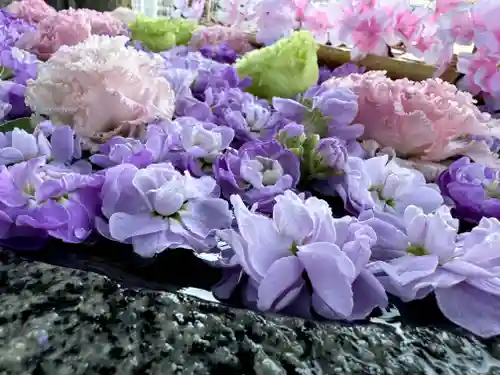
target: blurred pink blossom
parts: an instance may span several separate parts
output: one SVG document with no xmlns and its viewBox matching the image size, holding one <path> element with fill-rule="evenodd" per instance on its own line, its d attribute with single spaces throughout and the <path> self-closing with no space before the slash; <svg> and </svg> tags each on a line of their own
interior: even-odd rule
<svg viewBox="0 0 500 375">
<path fill-rule="evenodd" d="M 389 147 L 395 150 L 397 155 L 407 158 L 413 158 L 431 162 L 441 161 L 456 155 L 466 155 L 479 162 L 498 166 L 498 158 L 491 153 L 485 142 L 469 140 L 468 136 L 485 135 L 500 135 L 500 127 L 493 127 L 490 115 L 479 111 L 471 94 L 459 91 L 455 86 L 438 79 L 430 79 L 420 82 L 413 82 L 407 79 L 392 80 L 386 76 L 384 71 L 371 71 L 366 73 L 333 78 L 323 84 L 329 87 L 346 87 L 352 89 L 358 96 L 359 111 L 354 123 L 362 123 L 365 127 L 363 139 L 376 141 L 383 147 Z"/>
<path fill-rule="evenodd" d="M 14 1 L 6 8 L 10 13 L 18 18 L 23 19 L 31 23 L 37 23 L 56 13 L 55 9 L 47 4 L 44 0 L 23 0 L 19 1 Z"/>
<path fill-rule="evenodd" d="M 242 54 L 254 49 L 248 41 L 248 35 L 239 28 L 216 25 L 214 26 L 201 26 L 192 33 L 192 37 L 189 43 L 189 46 L 196 49 L 200 49 L 206 45 L 216 45 L 224 42 L 236 52 Z"/>
<path fill-rule="evenodd" d="M 487 55 L 481 50 L 473 54 L 471 53 L 463 53 L 459 55 L 457 66 L 457 71 L 466 75 L 462 80 L 462 83 L 466 89 L 474 94 L 479 94 L 481 91 L 489 93 L 494 97 L 500 99 L 500 75 L 499 60 L 498 56 Z"/>
</svg>

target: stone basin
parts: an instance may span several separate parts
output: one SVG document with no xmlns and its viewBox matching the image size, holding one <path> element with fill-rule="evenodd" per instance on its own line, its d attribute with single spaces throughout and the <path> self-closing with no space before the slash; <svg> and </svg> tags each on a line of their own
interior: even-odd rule
<svg viewBox="0 0 500 375">
<path fill-rule="evenodd" d="M 324 323 L 255 312 L 206 301 L 182 293 L 181 287 L 206 289 L 218 279 L 218 272 L 184 251 L 173 252 L 150 263 L 140 263 L 123 248 L 110 245 L 65 249 L 54 246 L 48 250 L 36 253 L 16 253 L 0 250 L 0 374 L 72 375 L 89 374 L 146 374 L 157 375 L 180 374 L 221 375 L 225 374 L 246 375 L 324 374 L 391 375 L 441 374 L 472 375 L 479 374 L 500 375 L 500 340 L 480 341 L 470 335 L 445 323 L 436 312 L 431 301 L 406 305 L 401 314 L 407 318 L 401 320 L 395 308 L 363 324 Z"/>
</svg>

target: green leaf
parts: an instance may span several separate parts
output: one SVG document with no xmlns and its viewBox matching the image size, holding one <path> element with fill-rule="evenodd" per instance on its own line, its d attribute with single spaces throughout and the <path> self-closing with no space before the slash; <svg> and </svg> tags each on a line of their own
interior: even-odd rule
<svg viewBox="0 0 500 375">
<path fill-rule="evenodd" d="M 0 69 L 0 79 L 3 80 L 9 80 L 15 77 L 14 73 L 11 70 L 5 67 L 1 66 Z"/>
<path fill-rule="evenodd" d="M 24 130 L 29 133 L 31 133 L 34 129 L 30 117 L 23 117 L 25 118 L 20 118 L 6 122 L 6 123 L 0 125 L 0 132 L 3 133 L 14 130 L 16 128 L 18 128 Z"/>
</svg>

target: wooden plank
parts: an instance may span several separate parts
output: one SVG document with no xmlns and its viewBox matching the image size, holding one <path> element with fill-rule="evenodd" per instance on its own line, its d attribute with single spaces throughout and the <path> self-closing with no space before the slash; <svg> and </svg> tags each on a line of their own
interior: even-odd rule
<svg viewBox="0 0 500 375">
<path fill-rule="evenodd" d="M 406 78 L 416 81 L 420 81 L 432 77 L 435 71 L 435 67 L 412 58 L 408 55 L 406 55 L 401 52 L 401 56 L 395 57 L 394 58 L 374 55 L 369 55 L 356 63 L 365 67 L 369 70 L 383 70 L 387 71 L 387 75 L 393 79 Z M 333 47 L 321 45 L 317 53 L 320 64 L 333 68 L 352 61 L 350 57 L 350 50 L 347 48 Z M 456 56 L 454 56 L 452 62 L 440 78 L 448 82 L 453 83 L 458 79 L 459 75 L 456 71 Z M 248 34 L 249 41 L 254 45 L 260 47 L 261 45 L 255 41 L 255 34 Z"/>
</svg>

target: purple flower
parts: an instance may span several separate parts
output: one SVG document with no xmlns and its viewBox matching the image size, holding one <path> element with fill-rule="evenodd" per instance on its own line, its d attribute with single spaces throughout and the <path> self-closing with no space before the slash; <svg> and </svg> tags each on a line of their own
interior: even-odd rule
<svg viewBox="0 0 500 375">
<path fill-rule="evenodd" d="M 200 53 L 204 56 L 218 62 L 228 64 L 232 64 L 237 60 L 237 55 L 235 51 L 231 47 L 225 43 L 222 43 L 217 45 L 206 45 L 200 49 Z"/>
<path fill-rule="evenodd" d="M 101 152 L 90 156 L 90 161 L 94 164 L 102 168 L 106 168 L 125 163 L 132 164 L 139 168 L 142 168 L 153 163 L 153 153 L 140 141 L 135 139 L 116 136 L 114 137 L 104 144 L 100 145 L 99 150 Z"/>
<path fill-rule="evenodd" d="M 14 82 L 22 85 L 26 85 L 28 79 L 32 79 L 36 78 L 39 62 L 35 55 L 15 47 L 11 48 L 5 49 L 0 52 L 0 67 L 10 73 Z M 5 79 L 11 79 L 3 77 Z"/>
<path fill-rule="evenodd" d="M 225 67 L 215 70 L 209 72 L 203 71 L 199 73 L 192 87 L 193 94 L 203 100 L 203 93 L 209 88 L 211 88 L 213 92 L 218 92 L 224 90 L 237 88 L 241 90 L 248 88 L 251 84 L 251 77 L 240 78 L 235 67 L 225 65 Z"/>
<path fill-rule="evenodd" d="M 347 76 L 354 73 L 364 73 L 366 70 L 366 68 L 352 63 L 346 63 L 334 69 L 333 70 L 327 67 L 322 66 L 319 70 L 319 74 L 318 85 L 322 84 L 324 82 L 333 77 L 340 77 Z"/>
<path fill-rule="evenodd" d="M 273 140 L 264 142 L 250 142 L 245 144 L 238 150 L 229 149 L 225 154 L 217 159 L 213 167 L 214 176 L 221 189 L 222 196 L 227 199 L 234 194 L 239 194 L 247 205 L 258 203 L 258 210 L 265 212 L 271 212 L 275 196 L 282 193 L 286 190 L 295 188 L 300 178 L 300 163 L 298 157 L 292 152 L 286 149 L 278 142 Z"/>
<path fill-rule="evenodd" d="M 2 220 L 0 232 L 2 238 L 19 237 L 21 228 L 27 228 L 28 235 L 34 231 L 60 239 L 68 243 L 78 243 L 84 241 L 92 232 L 94 225 L 94 218 L 100 207 L 99 193 L 103 180 L 102 176 L 96 175 L 86 175 L 55 168 L 46 164 L 44 157 L 40 157 L 8 167 L 0 166 L 0 203 Z"/>
<path fill-rule="evenodd" d="M 89 175 L 92 171 L 92 166 L 86 161 L 81 159 L 82 154 L 81 145 L 81 140 L 68 125 L 60 125 L 43 131 L 39 128 L 31 135 L 24 130 L 16 128 L 12 131 L 4 133 L 0 133 L 0 165 L 9 165 L 42 156 L 52 165 L 65 166 L 72 169 L 77 172 Z"/>
<path fill-rule="evenodd" d="M 226 228 L 231 225 L 232 217 L 227 202 L 217 197 L 218 191 L 215 181 L 210 177 L 193 178 L 188 173 L 182 174 L 175 170 L 171 164 L 164 163 L 151 165 L 142 170 L 130 164 L 123 164 L 106 170 L 104 185 L 101 192 L 102 202 L 102 213 L 105 219 L 100 218 L 96 219 L 96 227 L 102 235 L 112 240 L 133 245 L 135 252 L 144 257 L 151 257 L 170 248 L 184 248 L 199 251 L 208 251 L 217 243 L 209 236 L 213 230 Z"/>
<path fill-rule="evenodd" d="M 7 120 L 30 116 L 31 111 L 25 103 L 25 94 L 26 86 L 12 81 L 4 81 L 0 80 L 0 102 L 2 102 L 10 105 L 10 110 L 4 114 L 4 118 L 0 120 Z"/>
<path fill-rule="evenodd" d="M 370 247 L 376 240 L 375 234 L 371 228 L 350 217 L 339 219 L 332 218 L 331 210 L 326 202 L 313 197 L 306 200 L 287 190 L 283 195 L 277 196 L 272 218 L 249 211 L 239 195 L 232 195 L 231 200 L 239 230 L 228 229 L 218 232 L 222 240 L 228 243 L 234 251 L 237 259 L 250 280 L 249 297 L 255 299 L 256 307 L 265 311 L 281 311 L 301 303 L 304 310 L 311 306 L 315 313 L 329 319 L 342 319 L 353 320 L 366 318 L 375 307 L 386 307 L 387 297 L 382 286 L 366 268 L 371 254 Z"/>
<path fill-rule="evenodd" d="M 420 299 L 434 292 L 439 308 L 448 319 L 482 337 L 488 337 L 500 334 L 500 254 L 498 250 L 500 243 L 500 222 L 496 219 L 483 218 L 471 232 L 458 235 L 458 220 L 453 218 L 448 207 L 442 206 L 435 213 L 426 214 L 417 206 L 410 206 L 405 209 L 404 220 L 397 220 L 393 217 L 380 215 L 376 218 L 368 211 L 360 215 L 360 220 L 373 228 L 377 235 L 377 242 L 372 249 L 374 259 L 382 259 L 371 264 L 370 267 L 387 291 L 405 301 Z"/>
<path fill-rule="evenodd" d="M 252 97 L 245 97 L 240 106 L 235 106 L 236 108 L 229 108 L 222 113 L 223 117 L 219 123 L 224 123 L 235 130 L 235 138 L 238 142 L 233 146 L 238 147 L 243 143 L 254 140 L 270 140 L 276 135 L 279 128 L 283 126 L 284 119 L 278 113 L 274 112 L 267 101 L 263 101 Z"/>
<path fill-rule="evenodd" d="M 273 105 L 279 113 L 290 120 L 304 125 L 306 132 L 310 134 L 318 134 L 322 138 L 330 136 L 339 138 L 344 141 L 349 148 L 353 148 L 353 152 L 360 147 L 356 140 L 364 133 L 364 127 L 360 124 L 352 124 L 358 110 L 357 97 L 352 91 L 346 88 L 340 88 L 330 89 L 319 86 L 307 90 L 303 95 L 299 95 L 296 100 L 280 98 L 273 98 Z"/>
<path fill-rule="evenodd" d="M 472 163 L 469 158 L 463 157 L 451 164 L 444 172 L 439 175 L 437 182 L 444 197 L 448 199 L 450 204 L 453 208 L 453 212 L 458 218 L 475 223 L 479 222 L 482 217 L 493 217 L 500 218 L 500 177 L 498 171 L 478 163 Z"/>
<path fill-rule="evenodd" d="M 152 154 L 154 162 L 163 162 L 168 161 L 174 164 L 176 168 L 182 171 L 186 170 L 195 176 L 201 176 L 205 174 L 211 174 L 212 170 L 212 164 L 215 160 L 217 156 L 221 155 L 229 146 L 233 140 L 234 136 L 234 130 L 225 126 L 218 126 L 212 123 L 206 122 L 202 122 L 190 117 L 179 117 L 172 121 L 167 120 L 155 125 L 151 125 L 152 128 L 148 130 L 145 141 L 146 148 Z"/>
<path fill-rule="evenodd" d="M 401 167 L 396 159 L 390 159 L 386 154 L 365 160 L 349 156 L 344 177 L 338 184 L 332 186 L 343 199 L 348 211 L 355 214 L 367 209 L 374 209 L 381 212 L 386 212 L 401 217 L 409 205 L 416 205 L 420 207 L 427 213 L 432 212 L 443 204 L 443 199 L 437 186 L 426 182 L 425 178 L 421 172 L 412 169 Z"/>
</svg>

